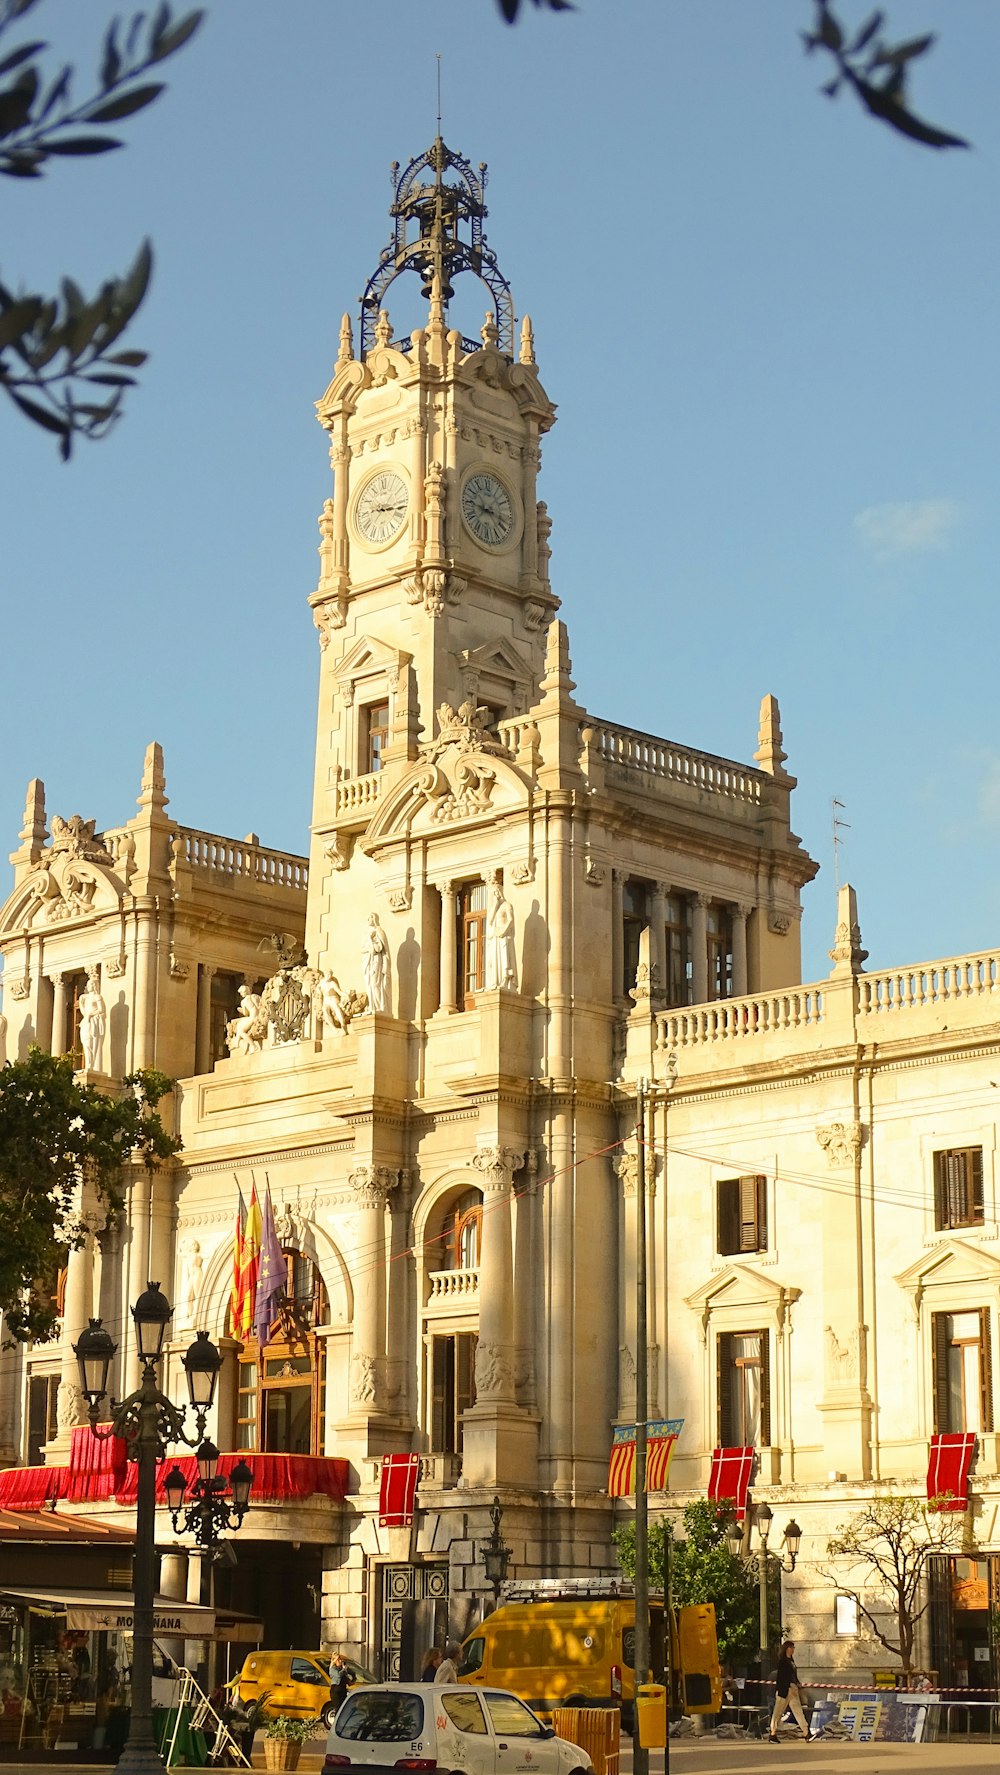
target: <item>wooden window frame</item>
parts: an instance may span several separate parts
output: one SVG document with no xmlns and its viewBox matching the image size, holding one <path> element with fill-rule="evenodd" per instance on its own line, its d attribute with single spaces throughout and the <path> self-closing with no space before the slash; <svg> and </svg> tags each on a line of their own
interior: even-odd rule
<svg viewBox="0 0 1000 1775">
<path fill-rule="evenodd" d="M 389 735 L 389 697 L 383 697 L 362 705 L 360 712 L 359 774 L 376 774 L 382 769 L 384 750 Z M 373 717 L 383 715 L 385 720 L 374 720 Z"/>
<path fill-rule="evenodd" d="M 978 1351 L 980 1402 L 980 1425 L 983 1433 L 992 1431 L 994 1424 L 990 1309 L 986 1307 L 958 1308 L 931 1313 L 932 1389 L 934 1412 L 934 1431 L 938 1434 L 957 1434 L 965 1431 L 966 1425 L 952 1422 L 951 1400 L 949 1378 L 949 1354 L 952 1349 L 975 1346 Z M 951 1334 L 951 1324 L 954 1318 L 969 1313 L 978 1313 L 980 1331 L 975 1339 L 954 1339 Z M 964 1372 L 963 1368 L 963 1400 L 964 1404 Z"/>
<path fill-rule="evenodd" d="M 667 1009 L 680 1008 L 691 1003 L 692 985 L 691 922 L 691 906 L 689 897 L 679 894 L 672 894 L 667 897 L 667 906 L 676 905 L 677 917 L 667 917 L 664 929 L 664 947 L 666 974 L 664 985 Z"/>
<path fill-rule="evenodd" d="M 770 1359 L 770 1338 L 766 1327 L 722 1332 L 717 1334 L 716 1357 L 717 1432 L 719 1446 L 749 1446 L 742 1431 L 739 1437 L 735 1435 L 735 1413 L 736 1407 L 734 1382 L 737 1368 L 750 1365 L 735 1355 L 735 1339 L 750 1337 L 759 1340 L 760 1402 L 760 1423 L 757 1445 L 762 1448 L 771 1446 Z"/>
<path fill-rule="evenodd" d="M 734 976 L 733 961 L 733 915 L 723 903 L 712 903 L 708 910 L 706 938 L 709 1000 L 717 1002 L 733 997 Z M 713 929 L 713 921 L 717 928 Z"/>
<path fill-rule="evenodd" d="M 476 995 L 485 990 L 485 974 L 487 895 L 486 882 L 473 881 L 461 884 L 456 895 L 456 913 L 458 924 L 457 958 L 458 966 L 457 992 L 459 1001 L 466 1010 L 474 1008 Z M 473 908 L 471 904 L 472 897 L 477 894 L 483 901 L 482 907 Z M 476 963 L 474 974 L 471 963 L 474 951 Z"/>
<path fill-rule="evenodd" d="M 933 1156 L 934 1169 L 935 1229 L 939 1231 L 969 1227 L 984 1224 L 984 1175 L 982 1146 L 970 1146 L 936 1151 Z"/>
<path fill-rule="evenodd" d="M 650 883 L 642 878 L 629 877 L 624 884 L 622 891 L 622 950 L 623 978 L 620 984 L 621 993 L 627 998 L 635 983 L 641 932 L 650 923 L 652 887 Z M 632 909 L 629 904 L 630 898 L 642 902 L 637 909 Z"/>
<path fill-rule="evenodd" d="M 768 1248 L 767 1205 L 767 1178 L 762 1173 L 721 1179 L 717 1183 L 717 1251 L 719 1255 L 733 1256 L 764 1251 Z"/>
<path fill-rule="evenodd" d="M 286 1261 L 287 1299 L 278 1316 L 277 1334 L 262 1347 L 255 1338 L 248 1340 L 239 1356 L 235 1416 L 236 1446 L 241 1450 L 276 1454 L 290 1451 L 265 1447 L 266 1395 L 270 1392 L 311 1389 L 310 1404 L 309 1454 L 322 1455 L 325 1449 L 326 1339 L 316 1335 L 315 1327 L 328 1321 L 329 1309 L 325 1287 L 316 1262 L 294 1247 L 282 1247 Z M 293 1360 L 305 1353 L 310 1367 L 301 1377 L 266 1374 L 268 1364 Z M 311 1271 L 311 1289 L 308 1297 L 294 1293 L 296 1266 L 308 1264 Z M 244 1375 L 253 1368 L 253 1378 L 244 1385 Z"/>
<path fill-rule="evenodd" d="M 428 1429 L 431 1453 L 461 1455 L 463 1446 L 462 1414 L 476 1403 L 475 1362 L 478 1333 L 469 1329 L 440 1331 L 432 1328 L 430 1332 L 429 1368 L 429 1416 Z"/>
</svg>

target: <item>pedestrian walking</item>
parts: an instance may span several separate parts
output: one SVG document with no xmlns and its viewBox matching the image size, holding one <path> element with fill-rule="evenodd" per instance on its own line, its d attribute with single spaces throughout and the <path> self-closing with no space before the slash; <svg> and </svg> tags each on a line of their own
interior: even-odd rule
<svg viewBox="0 0 1000 1775">
<path fill-rule="evenodd" d="M 769 1741 L 773 1744 L 779 1744 L 778 1728 L 786 1711 L 790 1709 L 807 1743 L 810 1742 L 808 1725 L 802 1708 L 799 1678 L 794 1660 L 795 1642 L 787 1641 L 781 1645 L 775 1677 L 775 1700 L 770 1725 Z"/>
<path fill-rule="evenodd" d="M 452 1683 L 457 1682 L 457 1666 L 456 1662 L 459 1652 L 458 1644 L 449 1641 L 445 1649 L 445 1655 L 438 1667 L 434 1678 L 435 1684 Z"/>
</svg>

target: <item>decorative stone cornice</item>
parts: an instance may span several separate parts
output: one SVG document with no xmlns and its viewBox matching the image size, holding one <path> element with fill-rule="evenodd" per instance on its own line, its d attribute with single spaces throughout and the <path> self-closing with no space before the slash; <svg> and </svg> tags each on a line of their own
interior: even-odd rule
<svg viewBox="0 0 1000 1775">
<path fill-rule="evenodd" d="M 816 1137 L 820 1146 L 826 1151 L 831 1168 L 843 1167 L 856 1161 L 864 1143 L 865 1131 L 859 1122 L 846 1123 L 836 1122 L 829 1125 L 816 1127 Z"/>
</svg>

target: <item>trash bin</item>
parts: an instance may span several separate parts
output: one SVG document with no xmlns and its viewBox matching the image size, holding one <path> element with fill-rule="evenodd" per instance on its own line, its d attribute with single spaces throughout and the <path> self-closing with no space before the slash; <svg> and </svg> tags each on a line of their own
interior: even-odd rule
<svg viewBox="0 0 1000 1775">
<path fill-rule="evenodd" d="M 667 1691 L 665 1685 L 649 1683 L 637 1686 L 635 1707 L 637 1732 L 641 1748 L 665 1748 L 667 1741 Z"/>
</svg>

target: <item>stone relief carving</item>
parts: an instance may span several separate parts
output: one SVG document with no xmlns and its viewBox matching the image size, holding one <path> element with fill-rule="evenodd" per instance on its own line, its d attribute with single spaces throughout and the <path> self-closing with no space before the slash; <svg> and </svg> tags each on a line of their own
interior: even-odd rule
<svg viewBox="0 0 1000 1775">
<path fill-rule="evenodd" d="M 352 1358 L 351 1369 L 351 1400 L 358 1405 L 376 1405 L 378 1394 L 378 1360 L 373 1356 L 357 1352 Z"/>
<path fill-rule="evenodd" d="M 619 1348 L 619 1391 L 620 1397 L 633 1391 L 636 1377 L 636 1368 L 634 1356 L 629 1344 L 621 1344 Z"/>
<path fill-rule="evenodd" d="M 510 872 L 513 882 L 518 885 L 524 885 L 534 880 L 535 872 L 535 862 L 533 858 L 523 861 L 519 861 L 512 865 Z"/>
<path fill-rule="evenodd" d="M 181 1322 L 187 1325 L 193 1324 L 197 1304 L 203 1280 L 204 1260 L 199 1239 L 191 1235 L 186 1235 L 179 1241 L 180 1269 L 179 1297 L 181 1309 Z"/>
<path fill-rule="evenodd" d="M 104 963 L 104 973 L 110 978 L 121 978 L 126 973 L 127 963 L 127 958 L 123 953 L 118 956 L 113 957 Z"/>
<path fill-rule="evenodd" d="M 505 1192 L 510 1189 L 514 1172 L 522 1169 L 525 1161 L 525 1154 L 515 1149 L 502 1145 L 481 1146 L 472 1156 L 472 1165 L 483 1175 L 483 1191 Z"/>
<path fill-rule="evenodd" d="M 784 936 L 790 928 L 792 920 L 788 914 L 771 911 L 768 915 L 768 929 L 771 934 Z"/>
<path fill-rule="evenodd" d="M 489 707 L 479 706 L 467 699 L 457 709 L 445 701 L 436 710 L 439 731 L 437 741 L 426 749 L 426 756 L 435 757 L 445 746 L 454 745 L 461 751 L 477 750 L 499 753 L 503 750 L 499 743 L 488 731 L 490 712 Z"/>
<path fill-rule="evenodd" d="M 9 986 L 11 996 L 17 1001 L 23 1001 L 28 998 L 31 988 L 30 975 L 25 975 L 22 979 L 10 981 Z"/>
<path fill-rule="evenodd" d="M 514 1388 L 513 1366 L 508 1352 L 501 1346 L 481 1341 L 477 1346 L 475 1363 L 477 1399 L 511 1395 Z"/>
<path fill-rule="evenodd" d="M 638 1162 L 636 1153 L 623 1152 L 615 1156 L 613 1163 L 613 1167 L 622 1184 L 623 1193 L 624 1197 L 634 1197 L 637 1186 Z"/>
<path fill-rule="evenodd" d="M 361 1206 L 372 1210 L 384 1210 L 390 1193 L 398 1186 L 399 1170 L 383 1165 L 361 1165 L 351 1172 L 349 1182 Z"/>
<path fill-rule="evenodd" d="M 544 625 L 546 617 L 546 607 L 540 600 L 529 598 L 524 600 L 521 611 L 524 628 L 530 632 L 537 632 Z"/>
<path fill-rule="evenodd" d="M 95 833 L 96 820 L 85 821 L 79 814 L 74 814 L 67 820 L 57 814 L 52 816 L 51 831 L 52 842 L 51 849 L 53 854 L 64 853 L 72 857 L 85 858 L 108 865 L 112 860 L 102 836 Z"/>
<path fill-rule="evenodd" d="M 819 1126 L 816 1130 L 816 1137 L 819 1144 L 827 1153 L 830 1167 L 834 1168 L 854 1164 L 864 1144 L 864 1130 L 858 1122 L 845 1123 L 837 1122 L 828 1126 Z"/>
<path fill-rule="evenodd" d="M 825 1332 L 828 1380 L 835 1385 L 865 1385 L 867 1378 L 867 1326 L 862 1324 L 854 1327 L 843 1345 L 830 1325 L 826 1325 Z"/>
<path fill-rule="evenodd" d="M 70 1380 L 60 1379 L 57 1396 L 57 1426 L 60 1431 L 65 1431 L 87 1423 L 87 1403 L 78 1384 Z"/>
<path fill-rule="evenodd" d="M 588 856 L 585 860 L 584 873 L 586 882 L 590 885 L 597 886 L 602 886 L 606 878 L 606 869 L 593 858 Z"/>
<path fill-rule="evenodd" d="M 442 771 L 436 771 L 435 792 L 429 794 L 432 818 L 443 823 L 464 818 L 485 811 L 490 805 L 497 773 L 488 765 L 475 763 L 467 759 L 459 759 L 455 766 L 453 784 L 449 784 Z"/>
<path fill-rule="evenodd" d="M 169 963 L 169 970 L 171 978 L 182 982 L 188 978 L 190 973 L 190 963 L 171 951 Z"/>
<path fill-rule="evenodd" d="M 391 1014 L 390 952 L 386 936 L 380 925 L 378 914 L 374 912 L 369 915 L 366 940 L 363 952 L 363 972 L 369 1009 L 374 1013 Z"/>
<path fill-rule="evenodd" d="M 335 870 L 340 871 L 346 870 L 349 864 L 352 841 L 350 836 L 337 832 L 324 845 L 324 854 L 327 860 Z"/>
<path fill-rule="evenodd" d="M 514 910 L 504 896 L 501 883 L 494 880 L 486 923 L 485 983 L 487 991 L 498 990 L 516 991 L 517 984 Z"/>
<path fill-rule="evenodd" d="M 345 628 L 348 611 L 348 598 L 342 595 L 327 600 L 313 609 L 313 620 L 318 633 L 319 645 L 323 652 L 328 647 L 334 631 Z"/>
<path fill-rule="evenodd" d="M 403 588 L 408 604 L 415 606 L 423 605 L 426 612 L 433 617 L 440 616 L 447 605 L 453 605 L 458 602 L 466 588 L 467 581 L 443 568 L 425 566 L 416 570 L 414 574 L 403 581 Z"/>
<path fill-rule="evenodd" d="M 410 909 L 412 904 L 412 888 L 408 885 L 390 889 L 387 896 L 390 908 L 394 912 L 404 912 Z"/>
<path fill-rule="evenodd" d="M 86 1071 L 101 1071 L 102 1052 L 106 1026 L 106 1005 L 99 988 L 99 977 L 96 969 L 88 969 L 86 989 L 78 1001 L 80 1014 L 80 1037 Z"/>
</svg>

